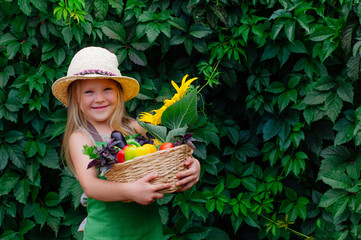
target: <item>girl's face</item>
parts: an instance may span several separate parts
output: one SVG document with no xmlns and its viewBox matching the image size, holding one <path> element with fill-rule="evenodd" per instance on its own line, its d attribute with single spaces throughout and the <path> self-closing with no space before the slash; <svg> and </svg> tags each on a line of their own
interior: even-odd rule
<svg viewBox="0 0 361 240">
<path fill-rule="evenodd" d="M 108 79 L 95 79 L 91 80 L 80 80 L 80 90 L 78 93 L 79 105 L 80 109 L 87 117 L 90 122 L 95 123 L 103 123 L 110 120 L 110 118 L 116 109 L 118 101 L 117 96 L 118 91 L 118 87 L 115 81 Z"/>
</svg>

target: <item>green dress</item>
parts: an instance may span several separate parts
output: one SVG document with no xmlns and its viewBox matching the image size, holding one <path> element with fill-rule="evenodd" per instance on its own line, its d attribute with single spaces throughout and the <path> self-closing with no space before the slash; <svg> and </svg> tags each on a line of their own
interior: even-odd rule
<svg viewBox="0 0 361 240">
<path fill-rule="evenodd" d="M 133 202 L 128 203 L 120 202 L 105 202 L 94 199 L 88 197 L 87 202 L 87 211 L 88 213 L 84 229 L 84 240 L 145 240 L 143 239 L 152 240 L 163 240 L 163 230 L 158 207 L 156 203 L 149 205 L 143 205 Z M 106 142 L 109 138 L 104 138 Z M 94 142 L 94 138 L 90 135 Z M 105 177 L 97 177 L 105 179 Z"/>
<path fill-rule="evenodd" d="M 157 204 L 145 205 L 141 205 L 134 202 L 127 203 L 121 202 L 104 202 L 89 198 L 87 207 L 88 213 L 84 231 L 84 240 L 138 240 L 136 239 L 158 240 L 163 239 L 162 225 Z"/>
</svg>

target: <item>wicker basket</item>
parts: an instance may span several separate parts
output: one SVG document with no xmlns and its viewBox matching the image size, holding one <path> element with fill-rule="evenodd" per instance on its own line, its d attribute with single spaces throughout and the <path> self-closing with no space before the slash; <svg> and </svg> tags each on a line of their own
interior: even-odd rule
<svg viewBox="0 0 361 240">
<path fill-rule="evenodd" d="M 183 145 L 149 154 L 132 159 L 127 161 L 123 163 L 118 163 L 113 165 L 109 171 L 104 175 L 109 181 L 126 183 L 127 182 L 133 182 L 143 177 L 152 172 L 158 173 L 158 177 L 152 181 L 153 184 L 164 183 L 171 183 L 173 187 L 160 191 L 162 193 L 172 193 L 183 187 L 174 185 L 178 180 L 175 174 L 185 169 L 184 162 L 187 157 L 192 155 L 192 149 L 185 144 Z"/>
</svg>

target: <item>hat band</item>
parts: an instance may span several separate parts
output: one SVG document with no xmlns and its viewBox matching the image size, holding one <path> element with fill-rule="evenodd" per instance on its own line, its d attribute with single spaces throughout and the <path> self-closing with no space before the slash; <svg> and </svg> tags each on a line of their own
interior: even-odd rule
<svg viewBox="0 0 361 240">
<path fill-rule="evenodd" d="M 96 74 L 110 76 L 116 76 L 116 74 L 114 74 L 108 71 L 106 71 L 99 69 L 86 69 L 88 70 L 84 70 L 80 72 L 73 74 L 73 75 L 77 76 L 75 75 L 79 75 Z"/>
</svg>

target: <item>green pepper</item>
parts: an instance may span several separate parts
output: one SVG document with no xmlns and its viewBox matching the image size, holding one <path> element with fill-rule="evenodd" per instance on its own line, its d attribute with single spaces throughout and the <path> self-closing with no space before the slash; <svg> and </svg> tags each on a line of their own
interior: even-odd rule
<svg viewBox="0 0 361 240">
<path fill-rule="evenodd" d="M 140 147 L 141 146 L 139 142 L 138 142 L 134 139 L 127 139 L 126 141 L 128 145 L 134 145 L 138 147 Z"/>
</svg>

